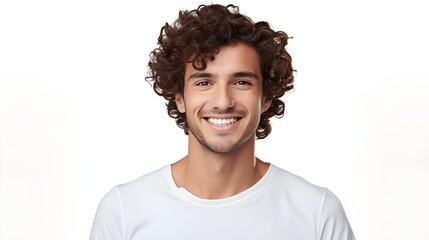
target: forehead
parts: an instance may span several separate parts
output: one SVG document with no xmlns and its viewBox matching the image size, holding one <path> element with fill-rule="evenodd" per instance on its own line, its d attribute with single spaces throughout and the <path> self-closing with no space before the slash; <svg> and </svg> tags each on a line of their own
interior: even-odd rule
<svg viewBox="0 0 429 240">
<path fill-rule="evenodd" d="M 261 72 L 259 58 L 258 54 L 254 48 L 248 44 L 239 42 L 232 45 L 228 45 L 220 48 L 213 61 L 206 60 L 207 67 L 203 70 L 199 70 L 194 68 L 192 62 L 186 64 L 185 75 L 186 80 L 191 74 L 198 72 L 208 72 L 214 75 L 233 74 L 231 73 L 245 71 L 254 73 L 256 75 L 261 79 Z"/>
</svg>

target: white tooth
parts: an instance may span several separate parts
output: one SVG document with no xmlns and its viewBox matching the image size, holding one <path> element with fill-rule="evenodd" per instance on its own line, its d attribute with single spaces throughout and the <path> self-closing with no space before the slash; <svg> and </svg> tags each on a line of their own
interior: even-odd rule
<svg viewBox="0 0 429 240">
<path fill-rule="evenodd" d="M 208 121 L 213 124 L 216 125 L 225 125 L 233 123 L 234 123 L 238 120 L 236 118 L 222 119 L 212 118 L 208 118 Z"/>
</svg>

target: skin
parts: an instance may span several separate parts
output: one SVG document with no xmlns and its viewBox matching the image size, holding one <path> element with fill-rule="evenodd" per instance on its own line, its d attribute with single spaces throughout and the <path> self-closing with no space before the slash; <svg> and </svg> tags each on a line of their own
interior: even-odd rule
<svg viewBox="0 0 429 240">
<path fill-rule="evenodd" d="M 208 61 L 206 70 L 196 70 L 191 63 L 187 63 L 185 72 L 184 87 L 184 94 L 176 94 L 176 101 L 179 111 L 186 114 L 189 128 L 188 149 L 188 155 L 172 165 L 172 174 L 177 186 L 184 188 L 196 196 L 206 199 L 219 199 L 235 195 L 249 188 L 262 178 L 270 164 L 261 161 L 255 157 L 255 132 L 259 123 L 260 115 L 269 108 L 271 101 L 266 99 L 263 94 L 262 85 L 263 80 L 260 67 L 258 54 L 254 48 L 241 42 L 221 48 L 214 61 Z"/>
</svg>

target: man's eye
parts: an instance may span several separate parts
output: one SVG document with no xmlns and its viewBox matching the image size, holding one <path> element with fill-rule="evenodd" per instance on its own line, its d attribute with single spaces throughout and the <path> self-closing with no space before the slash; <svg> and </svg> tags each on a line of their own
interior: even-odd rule
<svg viewBox="0 0 429 240">
<path fill-rule="evenodd" d="M 211 84 L 207 81 L 201 81 L 195 84 L 198 86 L 207 86 Z"/>
<path fill-rule="evenodd" d="M 236 84 L 241 85 L 251 85 L 251 83 L 247 81 L 243 80 L 239 80 L 241 81 L 237 81 Z"/>
</svg>

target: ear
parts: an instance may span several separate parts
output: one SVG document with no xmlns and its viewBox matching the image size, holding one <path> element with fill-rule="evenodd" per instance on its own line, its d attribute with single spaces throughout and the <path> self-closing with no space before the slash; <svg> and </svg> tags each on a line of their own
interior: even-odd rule
<svg viewBox="0 0 429 240">
<path fill-rule="evenodd" d="M 186 111 L 185 105 L 183 97 L 181 93 L 177 93 L 175 96 L 175 99 L 177 107 L 180 113 L 185 113 Z"/>
<path fill-rule="evenodd" d="M 268 110 L 271 105 L 272 101 L 272 100 L 267 98 L 264 96 L 263 95 L 262 102 L 262 112 L 264 112 Z"/>
</svg>

